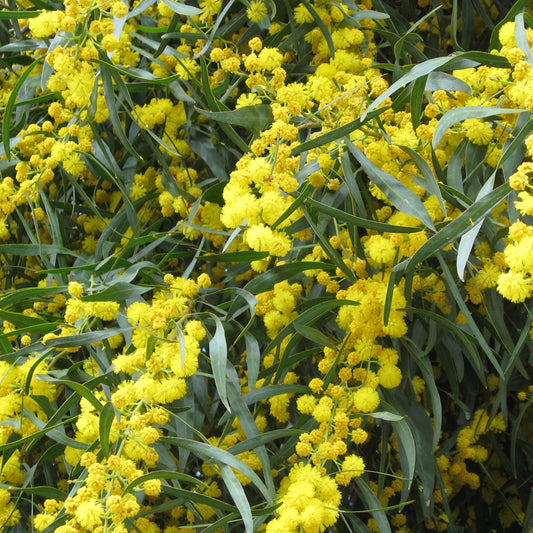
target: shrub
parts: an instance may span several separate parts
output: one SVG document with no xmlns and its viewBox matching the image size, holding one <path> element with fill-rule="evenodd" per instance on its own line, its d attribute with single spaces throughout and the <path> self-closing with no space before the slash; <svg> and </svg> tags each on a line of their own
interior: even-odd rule
<svg viewBox="0 0 533 533">
<path fill-rule="evenodd" d="M 3 115 L 0 202 L 1 300 L 1 522 L 6 532 L 263 531 L 270 533 L 335 531 L 530 530 L 533 526 L 530 371 L 533 215 L 530 176 L 533 172 L 532 31 L 524 0 L 501 8 L 474 3 L 406 6 L 380 2 L 201 2 L 196 6 L 169 0 L 55 3 L 30 0 L 0 13 Z"/>
</svg>

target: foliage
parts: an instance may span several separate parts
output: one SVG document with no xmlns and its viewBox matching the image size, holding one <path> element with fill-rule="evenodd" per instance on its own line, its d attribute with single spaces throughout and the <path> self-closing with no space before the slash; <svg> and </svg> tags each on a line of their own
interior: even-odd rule
<svg viewBox="0 0 533 533">
<path fill-rule="evenodd" d="M 0 362 L 0 528 L 5 532 L 262 531 L 269 533 L 336 531 L 530 531 L 533 527 L 531 381 L 533 262 L 533 198 L 529 181 L 533 171 L 533 30 L 526 2 L 374 2 L 203 0 L 194 5 L 171 0 L 135 2 L 14 0 L 0 12 L 2 134 L 0 168 L 1 351 Z"/>
</svg>

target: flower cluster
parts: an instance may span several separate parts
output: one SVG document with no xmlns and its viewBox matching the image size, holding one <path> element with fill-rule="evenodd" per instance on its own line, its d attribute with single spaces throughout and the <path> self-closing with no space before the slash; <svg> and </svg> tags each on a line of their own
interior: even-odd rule
<svg viewBox="0 0 533 533">
<path fill-rule="evenodd" d="M 22 46 L 4 47 L 10 68 L 0 74 L 5 133 L 0 166 L 0 321 L 0 412 L 0 527 L 64 533 L 189 532 L 205 526 L 271 533 L 315 533 L 353 522 L 353 528 L 380 531 L 386 519 L 397 533 L 458 526 L 479 530 L 489 523 L 475 515 L 480 505 L 491 504 L 491 519 L 505 528 L 523 526 L 529 499 L 517 473 L 532 457 L 516 446 L 531 437 L 529 359 L 524 356 L 533 341 L 530 313 L 519 313 L 533 295 L 533 137 L 528 126 L 533 105 L 533 31 L 510 19 L 496 27 L 490 54 L 452 56 L 421 76 L 415 67 L 397 82 L 404 64 L 425 60 L 431 46 L 454 47 L 457 36 L 441 26 L 457 6 L 430 15 L 401 36 L 393 33 L 406 21 L 378 11 L 378 4 L 313 0 L 292 6 L 257 0 L 238 6 L 218 0 L 201 0 L 197 6 L 168 0 L 142 2 L 65 0 L 60 8 L 16 16 L 10 33 Z M 506 15 L 492 12 L 476 19 L 475 34 L 486 36 L 478 21 Z M 422 17 L 430 3 L 422 0 L 413 9 Z"/>
</svg>

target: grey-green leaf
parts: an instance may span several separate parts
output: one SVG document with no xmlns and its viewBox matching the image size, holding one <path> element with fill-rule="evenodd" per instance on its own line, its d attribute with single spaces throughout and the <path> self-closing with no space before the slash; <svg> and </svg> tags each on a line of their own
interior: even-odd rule
<svg viewBox="0 0 533 533">
<path fill-rule="evenodd" d="M 392 176 L 378 167 L 364 155 L 362 151 L 353 144 L 349 139 L 345 138 L 345 142 L 348 149 L 353 156 L 358 161 L 369 176 L 390 201 L 398 210 L 419 220 L 430 229 L 435 230 L 433 222 L 430 216 L 422 202 L 417 195 L 397 179 Z"/>
<path fill-rule="evenodd" d="M 273 123 L 273 115 L 270 105 L 254 105 L 242 107 L 232 111 L 224 111 L 216 112 L 204 110 L 196 108 L 197 112 L 202 115 L 213 120 L 244 127 L 250 129 L 266 129 Z"/>
</svg>

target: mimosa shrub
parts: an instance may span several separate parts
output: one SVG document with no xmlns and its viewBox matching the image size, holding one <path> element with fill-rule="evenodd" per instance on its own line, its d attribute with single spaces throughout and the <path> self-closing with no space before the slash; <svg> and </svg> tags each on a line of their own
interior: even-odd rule
<svg viewBox="0 0 533 533">
<path fill-rule="evenodd" d="M 146 0 L 137 3 L 69 0 L 61 4 L 29 0 L 0 12 L 3 123 L 0 192 L 0 321 L 0 453 L 0 527 L 7 532 L 264 532 L 269 533 L 468 531 L 487 529 L 528 532 L 533 529 L 531 423 L 531 296 L 533 292 L 533 132 L 533 31 L 524 0 L 508 6 L 419 2 L 402 8 L 382 2 L 246 2 Z"/>
</svg>

